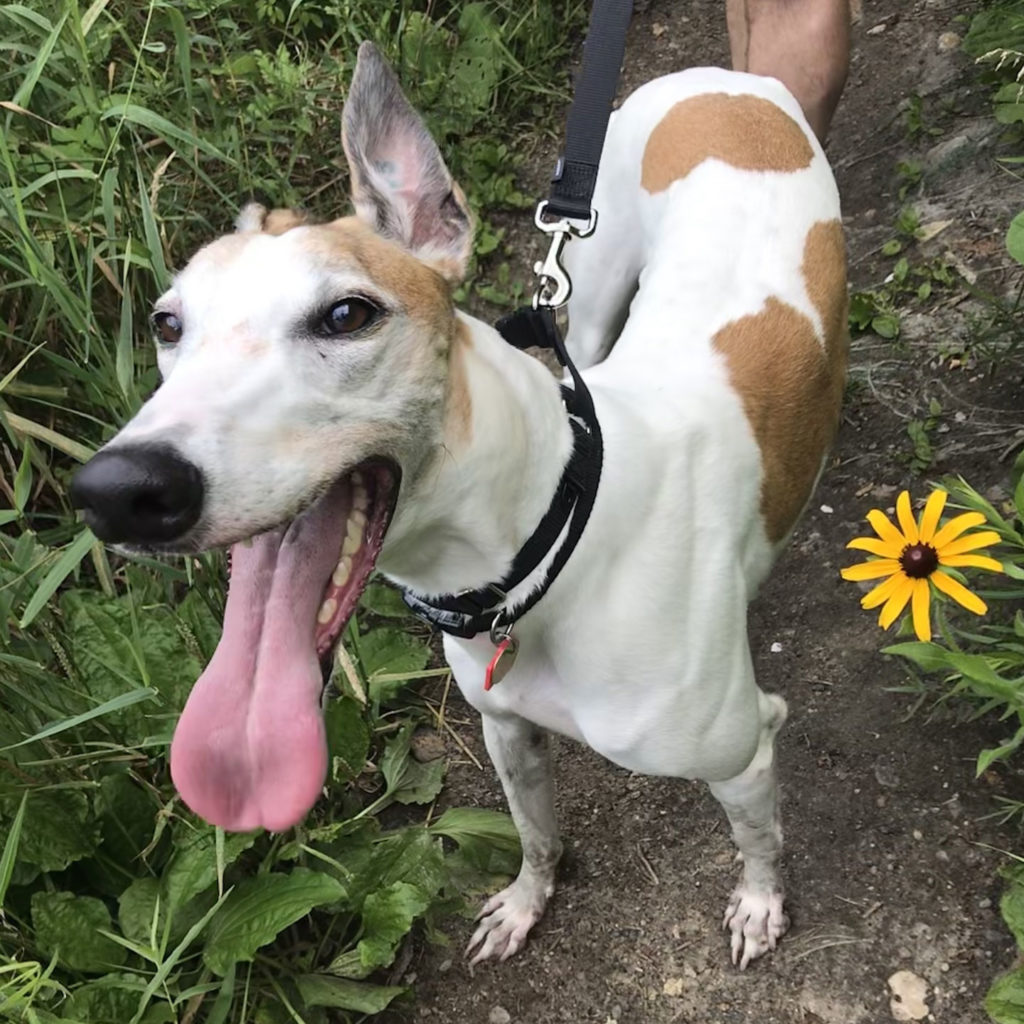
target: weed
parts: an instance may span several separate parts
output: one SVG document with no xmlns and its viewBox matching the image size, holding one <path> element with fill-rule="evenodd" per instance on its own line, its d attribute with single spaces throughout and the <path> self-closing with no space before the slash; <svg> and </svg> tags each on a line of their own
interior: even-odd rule
<svg viewBox="0 0 1024 1024">
<path fill-rule="evenodd" d="M 913 418 L 907 423 L 906 430 L 912 446 L 908 464 L 912 472 L 919 473 L 931 466 L 934 456 L 932 434 L 940 423 L 942 408 L 938 400 L 933 397 L 929 399 L 928 415 L 922 418 Z"/>
</svg>

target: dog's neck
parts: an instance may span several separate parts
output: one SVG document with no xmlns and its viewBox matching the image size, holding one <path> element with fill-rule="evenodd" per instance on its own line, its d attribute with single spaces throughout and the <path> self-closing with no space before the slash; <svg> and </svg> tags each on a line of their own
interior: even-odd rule
<svg viewBox="0 0 1024 1024">
<path fill-rule="evenodd" d="M 573 439 L 557 382 L 542 363 L 510 346 L 492 327 L 461 313 L 459 327 L 452 344 L 448 404 L 441 445 L 430 467 L 402 495 L 378 565 L 395 582 L 425 596 L 451 593 L 500 581 L 552 501 L 562 472 L 572 450 Z"/>
</svg>

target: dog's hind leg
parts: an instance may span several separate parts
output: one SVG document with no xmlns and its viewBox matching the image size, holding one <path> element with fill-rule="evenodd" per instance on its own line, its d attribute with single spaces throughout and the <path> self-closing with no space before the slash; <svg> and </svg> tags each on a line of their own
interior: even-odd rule
<svg viewBox="0 0 1024 1024">
<path fill-rule="evenodd" d="M 466 949 L 474 964 L 487 959 L 505 960 L 521 948 L 530 929 L 542 915 L 554 888 L 555 869 L 562 852 L 554 811 L 554 789 L 547 732 L 515 715 L 498 717 L 484 714 L 483 719 L 484 738 L 490 756 L 500 778 L 522 844 L 523 860 L 519 875 L 513 883 L 486 903 L 478 916 L 478 926 Z"/>
<path fill-rule="evenodd" d="M 752 761 L 742 773 L 730 780 L 710 784 L 711 791 L 724 808 L 731 824 L 733 836 L 743 860 L 743 875 L 727 906 L 723 926 L 731 931 L 731 959 L 744 970 L 748 963 L 774 947 L 790 924 L 783 907 L 783 888 L 778 866 L 782 848 L 782 839 L 774 761 L 774 740 L 786 717 L 786 702 L 779 696 L 760 693 L 761 730 L 758 748 Z"/>
</svg>

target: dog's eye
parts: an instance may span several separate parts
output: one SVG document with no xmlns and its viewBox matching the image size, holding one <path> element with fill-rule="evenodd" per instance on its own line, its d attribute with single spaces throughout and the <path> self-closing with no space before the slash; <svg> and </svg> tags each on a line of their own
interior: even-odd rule
<svg viewBox="0 0 1024 1024">
<path fill-rule="evenodd" d="M 331 335 L 344 335 L 352 333 L 372 323 L 379 315 L 379 309 L 367 300 L 356 297 L 348 297 L 336 303 L 329 308 L 323 318 L 322 325 L 325 332 Z"/>
<path fill-rule="evenodd" d="M 170 312 L 158 312 L 153 315 L 152 322 L 156 333 L 160 341 L 166 344 L 175 344 L 180 340 L 183 330 L 183 326 L 179 317 Z"/>
</svg>

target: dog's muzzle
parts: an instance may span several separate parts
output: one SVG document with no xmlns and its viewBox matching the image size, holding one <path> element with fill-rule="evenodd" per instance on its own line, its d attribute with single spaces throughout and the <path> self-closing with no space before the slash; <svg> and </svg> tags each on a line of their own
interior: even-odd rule
<svg viewBox="0 0 1024 1024">
<path fill-rule="evenodd" d="M 181 537 L 198 522 L 202 508 L 204 488 L 202 475 L 197 467 L 183 458 L 167 445 L 134 445 L 102 450 L 75 474 L 70 490 L 72 504 L 83 511 L 86 523 L 101 540 L 111 543 L 143 544 L 169 543 Z"/>
</svg>

